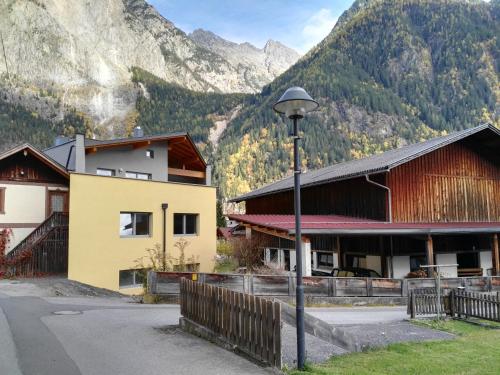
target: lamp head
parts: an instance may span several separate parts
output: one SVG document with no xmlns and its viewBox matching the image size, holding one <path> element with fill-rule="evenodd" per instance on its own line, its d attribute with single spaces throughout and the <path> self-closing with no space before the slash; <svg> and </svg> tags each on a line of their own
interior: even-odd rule
<svg viewBox="0 0 500 375">
<path fill-rule="evenodd" d="M 310 112 L 318 108 L 319 104 L 309 96 L 309 95 L 303 88 L 299 87 L 292 87 L 287 89 L 278 101 L 274 104 L 273 109 L 277 112 L 285 115 L 289 118 L 303 118 L 306 112 Z"/>
</svg>

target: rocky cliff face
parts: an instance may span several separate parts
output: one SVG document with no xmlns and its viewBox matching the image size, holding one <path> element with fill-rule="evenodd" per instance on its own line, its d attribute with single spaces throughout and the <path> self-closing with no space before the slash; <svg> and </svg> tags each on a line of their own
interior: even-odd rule
<svg viewBox="0 0 500 375">
<path fill-rule="evenodd" d="M 274 40 L 269 40 L 261 50 L 249 43 L 242 43 L 240 44 L 228 41 L 220 37 L 209 31 L 198 29 L 189 35 L 190 39 L 194 41 L 197 45 L 210 51 L 222 57 L 232 65 L 237 71 L 241 72 L 246 84 L 256 92 L 260 91 L 262 87 L 270 82 L 296 62 L 300 56 L 297 52 Z"/>
<path fill-rule="evenodd" d="M 25 96 L 30 98 L 42 92 L 55 99 L 47 111 L 58 116 L 68 108 L 73 107 L 86 114 L 99 126 L 107 125 L 112 134 L 113 125 L 124 119 L 134 107 L 139 88 L 131 83 L 131 67 L 139 67 L 166 81 L 188 89 L 204 92 L 255 92 L 288 67 L 281 47 L 265 46 L 270 52 L 262 52 L 266 74 L 256 71 L 258 64 L 242 66 L 228 60 L 225 55 L 203 48 L 161 15 L 143 0 L 95 0 L 88 2 L 77 0 L 1 0 L 0 5 L 0 27 L 5 55 L 0 49 L 0 84 L 4 90 L 15 91 L 16 95 L 6 95 L 5 99 L 23 104 Z"/>
</svg>

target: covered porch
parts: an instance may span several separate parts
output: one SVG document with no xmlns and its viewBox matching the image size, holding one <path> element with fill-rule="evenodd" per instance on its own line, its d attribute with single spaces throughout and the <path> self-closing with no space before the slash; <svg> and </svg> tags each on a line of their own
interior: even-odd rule
<svg viewBox="0 0 500 375">
<path fill-rule="evenodd" d="M 491 276 L 499 274 L 499 243 L 500 223 L 493 222 L 459 223 L 393 223 L 331 215 L 302 215 L 302 261 L 306 276 L 310 275 L 316 270 L 329 272 L 334 268 L 363 268 L 373 270 L 381 276 L 391 278 L 405 278 L 412 272 L 419 270 L 421 265 L 444 264 L 458 264 L 458 266 L 445 269 L 441 273 L 446 277 L 477 276 Z M 295 265 L 294 215 L 230 215 L 231 219 L 236 220 L 247 228 L 247 236 L 256 235 L 262 238 L 264 250 L 264 261 L 274 267 L 293 272 Z"/>
</svg>

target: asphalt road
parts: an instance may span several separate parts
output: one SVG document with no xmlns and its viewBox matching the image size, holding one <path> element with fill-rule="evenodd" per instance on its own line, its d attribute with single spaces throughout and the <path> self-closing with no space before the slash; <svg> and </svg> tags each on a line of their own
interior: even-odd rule
<svg viewBox="0 0 500 375">
<path fill-rule="evenodd" d="M 220 375 L 229 374 L 270 374 L 268 370 L 199 338 L 186 334 L 176 328 L 179 317 L 179 307 L 175 305 L 159 305 L 153 306 L 134 304 L 120 298 L 56 297 L 40 297 L 28 287 L 7 285 L 0 281 L 0 375 L 98 375 L 117 374 L 124 375 L 189 374 Z"/>
</svg>

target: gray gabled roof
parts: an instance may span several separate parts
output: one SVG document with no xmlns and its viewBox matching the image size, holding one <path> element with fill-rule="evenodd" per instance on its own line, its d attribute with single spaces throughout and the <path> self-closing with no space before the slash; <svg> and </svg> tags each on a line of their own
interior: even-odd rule
<svg viewBox="0 0 500 375">
<path fill-rule="evenodd" d="M 460 140 L 484 130 L 488 129 L 500 136 L 500 130 L 489 124 L 485 124 L 479 126 L 450 134 L 446 136 L 436 138 L 423 142 L 410 145 L 368 157 L 337 164 L 301 174 L 301 187 L 313 186 L 344 179 L 353 178 L 369 174 L 384 172 L 442 147 Z M 293 189 L 293 176 L 291 176 L 235 198 L 230 202 L 240 202 L 248 199 Z"/>
</svg>

